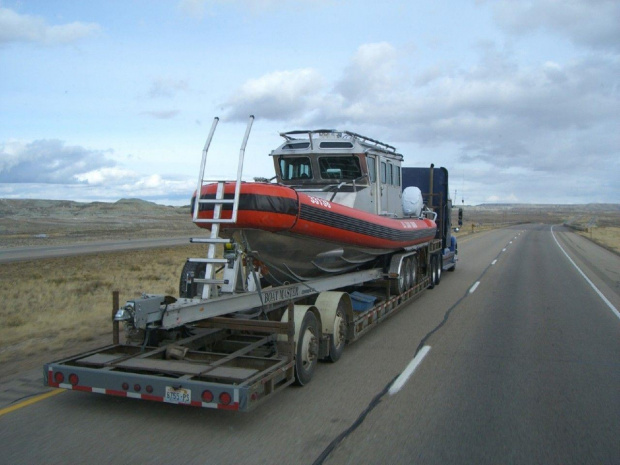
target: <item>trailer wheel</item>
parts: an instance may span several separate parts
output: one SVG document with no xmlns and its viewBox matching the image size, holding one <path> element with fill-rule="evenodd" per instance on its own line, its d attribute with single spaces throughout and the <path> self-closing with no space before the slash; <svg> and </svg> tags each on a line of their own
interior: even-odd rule
<svg viewBox="0 0 620 465">
<path fill-rule="evenodd" d="M 318 341 L 319 333 L 318 321 L 312 311 L 307 311 L 304 316 L 300 328 L 297 343 L 295 362 L 295 380 L 296 384 L 302 386 L 310 382 L 313 376 L 317 364 L 319 343 Z"/>
<path fill-rule="evenodd" d="M 339 360 L 343 354 L 346 342 L 347 322 L 347 317 L 343 305 L 339 305 L 334 319 L 334 330 L 331 338 L 330 339 L 330 349 L 329 354 L 325 359 L 333 363 Z"/>
<path fill-rule="evenodd" d="M 408 261 L 405 259 L 403 259 L 398 277 L 398 278 L 391 280 L 391 293 L 397 295 L 401 294 L 407 290 L 407 286 L 409 279 L 407 276 L 406 269 L 407 269 L 406 265 Z"/>
<path fill-rule="evenodd" d="M 409 260 L 410 263 L 409 268 L 408 274 L 409 278 L 409 284 L 408 289 L 412 288 L 413 287 L 417 284 L 417 260 L 415 256 L 411 256 Z"/>
<path fill-rule="evenodd" d="M 432 289 L 435 287 L 436 283 L 436 257 L 435 255 L 431 255 L 430 260 L 428 274 L 430 278 L 428 289 Z"/>
<path fill-rule="evenodd" d="M 435 280 L 435 284 L 438 285 L 440 284 L 443 268 L 443 258 L 441 255 L 437 255 L 436 258 L 436 272 L 435 276 L 436 276 Z"/>
<path fill-rule="evenodd" d="M 198 295 L 202 295 L 203 284 L 195 283 L 188 284 L 189 277 L 204 278 L 206 267 L 206 263 L 195 262 L 191 262 L 188 260 L 183 267 L 180 278 L 179 291 L 179 296 L 182 298 L 192 298 Z"/>
</svg>

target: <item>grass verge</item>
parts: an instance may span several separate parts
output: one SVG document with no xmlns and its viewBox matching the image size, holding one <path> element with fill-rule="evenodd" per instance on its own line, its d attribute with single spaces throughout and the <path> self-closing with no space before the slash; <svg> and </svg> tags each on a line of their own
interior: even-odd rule
<svg viewBox="0 0 620 465">
<path fill-rule="evenodd" d="M 140 295 L 144 292 L 177 296 L 180 273 L 187 257 L 205 256 L 204 246 L 196 245 L 87 255 L 3 264 L 0 268 L 0 295 L 4 296 L 0 313 L 0 363 L 40 360 L 43 355 L 50 362 L 57 353 L 70 346 L 83 345 L 111 332 L 112 292 L 117 289 L 120 293 L 121 305 L 127 300 Z"/>
</svg>

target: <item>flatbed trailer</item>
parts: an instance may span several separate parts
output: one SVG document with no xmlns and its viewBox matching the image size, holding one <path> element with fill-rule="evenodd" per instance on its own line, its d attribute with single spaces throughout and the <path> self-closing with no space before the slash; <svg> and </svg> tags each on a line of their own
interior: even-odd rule
<svg viewBox="0 0 620 465">
<path fill-rule="evenodd" d="M 46 364 L 44 368 L 44 379 L 46 386 L 183 405 L 232 410 L 248 411 L 290 384 L 309 382 L 317 360 L 337 361 L 345 344 L 355 341 L 419 296 L 429 285 L 431 277 L 426 274 L 404 292 L 396 295 L 391 294 L 392 280 L 379 268 L 337 277 L 338 284 L 346 283 L 351 292 L 339 291 L 316 291 L 326 284 L 310 282 L 273 290 L 283 296 L 296 294 L 304 297 L 288 301 L 280 322 L 267 319 L 217 316 L 198 321 L 183 328 L 186 333 L 161 345 L 119 343 Z M 165 296 L 145 296 L 132 302 L 137 306 L 151 302 L 162 302 Z M 326 327 L 337 319 L 338 310 L 344 310 L 344 319 L 335 331 Z M 440 241 L 436 240 L 422 248 L 432 254 L 440 249 Z M 310 336 L 306 327 L 316 325 L 316 337 Z M 339 332 L 343 342 L 334 344 L 334 332 Z M 300 381 L 298 371 L 304 372 Z M 362 299 L 360 304 L 356 303 L 355 298 Z M 300 341 L 295 344 L 296 334 Z"/>
<path fill-rule="evenodd" d="M 424 185 L 427 205 L 423 213 L 438 223 L 436 238 L 378 256 L 372 263 L 361 265 L 352 271 L 284 283 L 269 282 L 261 278 L 261 263 L 253 252 L 247 249 L 244 237 L 222 238 L 218 236 L 220 224 L 226 221 L 213 215 L 210 237 L 191 240 L 208 245 L 207 258 L 188 259 L 181 275 L 179 297 L 144 294 L 119 308 L 117 294 L 114 303 L 113 341 L 111 345 L 46 364 L 43 369 L 44 384 L 51 387 L 199 407 L 248 411 L 291 384 L 305 385 L 311 380 L 319 361 L 338 362 L 347 343 L 352 343 L 421 295 L 423 291 L 439 285 L 442 270 L 455 268 L 457 257 L 456 240 L 450 236 L 450 203 L 447 186 L 447 169 L 438 169 L 403 168 L 402 190 L 411 185 Z M 231 200 L 223 197 L 225 181 L 218 181 L 218 196 L 201 202 L 213 203 L 218 214 L 225 204 L 232 204 L 234 221 L 239 192 Z M 197 191 L 203 186 L 206 155 L 217 121 L 216 117 L 205 146 Z M 251 117 L 241 149 L 236 185 L 240 185 L 244 150 L 253 117 Z M 118 326 L 122 321 L 125 326 L 125 340 L 121 344 Z M 364 137 L 373 150 L 378 142 Z M 222 258 L 216 258 L 216 247 L 222 247 Z M 197 222 L 197 201 L 193 209 L 193 220 Z M 335 192 L 347 183 L 339 182 Z M 355 180 L 350 187 L 357 189 Z"/>
</svg>

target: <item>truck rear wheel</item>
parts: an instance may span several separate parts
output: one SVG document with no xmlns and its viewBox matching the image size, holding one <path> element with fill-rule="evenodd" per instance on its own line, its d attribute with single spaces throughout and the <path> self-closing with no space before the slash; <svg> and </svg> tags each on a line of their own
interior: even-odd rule
<svg viewBox="0 0 620 465">
<path fill-rule="evenodd" d="M 301 324 L 296 345 L 295 370 L 295 380 L 296 384 L 302 386 L 310 382 L 313 376 L 317 364 L 319 343 L 319 326 L 316 317 L 312 311 L 307 311 L 304 316 Z"/>
</svg>

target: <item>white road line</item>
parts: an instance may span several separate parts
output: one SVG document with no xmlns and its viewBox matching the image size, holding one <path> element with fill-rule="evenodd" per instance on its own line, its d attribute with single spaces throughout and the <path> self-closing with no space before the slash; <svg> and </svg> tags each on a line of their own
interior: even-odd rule
<svg viewBox="0 0 620 465">
<path fill-rule="evenodd" d="M 576 264 L 567 253 L 560 244 L 555 235 L 553 230 L 553 226 L 551 226 L 551 230 L 552 236 L 554 240 L 560 249 L 572 264 L 603 301 L 612 311 L 620 320 L 620 313 L 615 307 L 603 294 Z"/>
<path fill-rule="evenodd" d="M 410 362 L 402 373 L 396 379 L 393 383 L 388 391 L 390 395 L 393 395 L 400 391 L 402 388 L 430 350 L 432 348 L 429 346 L 424 346 L 418 353 Z"/>
<path fill-rule="evenodd" d="M 512 244 L 513 242 L 514 241 L 510 241 L 509 244 Z"/>
<path fill-rule="evenodd" d="M 504 252 L 508 249 L 504 248 L 503 247 L 502 252 Z"/>
<path fill-rule="evenodd" d="M 497 263 L 497 259 L 496 259 L 492 261 L 491 264 L 491 265 L 495 265 Z"/>
<path fill-rule="evenodd" d="M 470 288 L 469 293 L 470 294 L 472 294 L 477 288 L 480 284 L 480 281 L 478 281 Z"/>
</svg>

